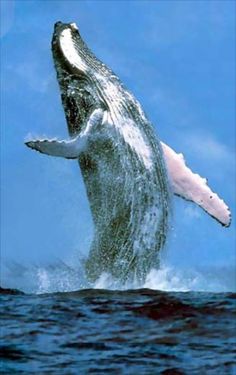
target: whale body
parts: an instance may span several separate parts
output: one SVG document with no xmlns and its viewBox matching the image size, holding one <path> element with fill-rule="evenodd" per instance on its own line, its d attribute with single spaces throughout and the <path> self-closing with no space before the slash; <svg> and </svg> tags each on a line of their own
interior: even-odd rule
<svg viewBox="0 0 236 375">
<path fill-rule="evenodd" d="M 171 148 L 159 140 L 139 103 L 109 68 L 94 56 L 82 39 L 76 25 L 57 22 L 55 26 L 52 41 L 52 51 L 70 138 L 66 140 L 48 139 L 33 139 L 26 142 L 27 146 L 44 154 L 78 160 L 84 180 L 91 209 L 94 226 L 94 236 L 86 266 L 88 280 L 95 281 L 103 272 L 107 272 L 117 279 L 121 280 L 134 279 L 143 281 L 150 269 L 159 265 L 159 253 L 165 243 L 167 235 L 171 196 L 175 194 L 196 203 L 224 226 L 230 226 L 230 212 L 226 204 L 207 186 L 207 181 L 191 171 L 186 165 L 182 154 L 178 154 Z"/>
</svg>

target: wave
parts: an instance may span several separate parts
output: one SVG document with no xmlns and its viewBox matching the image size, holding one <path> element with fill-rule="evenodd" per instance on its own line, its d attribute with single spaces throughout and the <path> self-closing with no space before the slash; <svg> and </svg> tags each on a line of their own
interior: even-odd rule
<svg viewBox="0 0 236 375">
<path fill-rule="evenodd" d="M 17 289 L 6 288 L 2 288 L 0 285 L 0 295 L 22 295 L 25 293 Z"/>
</svg>

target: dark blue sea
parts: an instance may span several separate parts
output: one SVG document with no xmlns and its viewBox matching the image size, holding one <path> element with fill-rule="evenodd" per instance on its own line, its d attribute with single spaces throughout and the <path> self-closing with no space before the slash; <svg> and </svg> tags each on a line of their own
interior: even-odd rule
<svg viewBox="0 0 236 375">
<path fill-rule="evenodd" d="M 69 292 L 38 294 L 25 294 L 9 289 L 1 289 L 1 374 L 145 374 L 236 374 L 236 319 L 236 293 L 168 292 L 143 289 L 121 291 L 97 289 L 92 289 Z"/>
</svg>

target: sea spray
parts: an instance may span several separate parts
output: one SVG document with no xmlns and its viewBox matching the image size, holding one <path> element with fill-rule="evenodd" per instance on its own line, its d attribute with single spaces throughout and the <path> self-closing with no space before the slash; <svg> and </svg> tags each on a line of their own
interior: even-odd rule
<svg viewBox="0 0 236 375">
<path fill-rule="evenodd" d="M 36 293 L 70 292 L 72 291 L 84 289 L 128 290 L 132 290 L 145 288 L 163 291 L 178 291 L 182 292 L 191 291 L 226 291 L 224 286 L 218 284 L 213 281 L 211 282 L 199 272 L 191 270 L 189 272 L 177 270 L 172 267 L 165 266 L 158 270 L 152 269 L 148 275 L 144 283 L 140 283 L 138 280 L 128 281 L 123 283 L 112 277 L 112 275 L 104 272 L 94 283 L 90 283 L 84 278 L 84 274 L 68 266 L 67 268 L 62 267 L 58 268 L 52 267 L 39 268 L 37 271 L 37 282 L 38 286 Z"/>
<path fill-rule="evenodd" d="M 210 267 L 181 269 L 178 267 L 168 264 L 162 265 L 160 269 L 152 269 L 148 274 L 144 282 L 140 283 L 138 280 L 130 281 L 123 283 L 114 278 L 108 273 L 104 273 L 93 283 L 87 282 L 82 263 L 75 263 L 68 261 L 64 262 L 58 261 L 56 263 L 41 265 L 28 265 L 24 267 L 16 266 L 3 270 L 1 277 L 1 283 L 3 287 L 17 288 L 27 293 L 34 293 L 38 294 L 60 292 L 70 292 L 78 290 L 91 289 L 124 290 L 135 290 L 145 288 L 155 290 L 173 292 L 211 292 L 215 293 L 222 292 L 232 292 L 236 291 L 234 280 L 236 276 L 233 267 Z"/>
</svg>

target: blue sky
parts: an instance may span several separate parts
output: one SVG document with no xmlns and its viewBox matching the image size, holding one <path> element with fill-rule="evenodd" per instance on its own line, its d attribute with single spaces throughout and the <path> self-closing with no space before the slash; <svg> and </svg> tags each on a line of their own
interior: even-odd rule
<svg viewBox="0 0 236 375">
<path fill-rule="evenodd" d="M 54 22 L 59 20 L 66 22 L 76 22 L 84 39 L 97 56 L 111 67 L 141 103 L 161 139 L 179 152 L 183 153 L 189 166 L 203 177 L 207 177 L 211 188 L 220 195 L 231 208 L 233 216 L 232 226 L 226 230 L 199 208 L 178 198 L 174 199 L 172 228 L 162 261 L 181 269 L 204 267 L 219 269 L 219 280 L 223 271 L 235 267 L 235 198 L 236 194 L 235 149 L 235 12 L 235 2 L 231 1 L 43 1 L 1 1 L 1 171 L 2 183 L 1 206 L 1 243 L 2 259 L 14 259 L 20 263 L 50 261 L 56 258 L 66 260 L 87 254 L 92 236 L 92 223 L 84 185 L 76 162 L 47 157 L 31 151 L 24 146 L 24 138 L 29 133 L 52 136 L 67 137 L 66 125 L 50 51 L 50 45 Z"/>
</svg>

